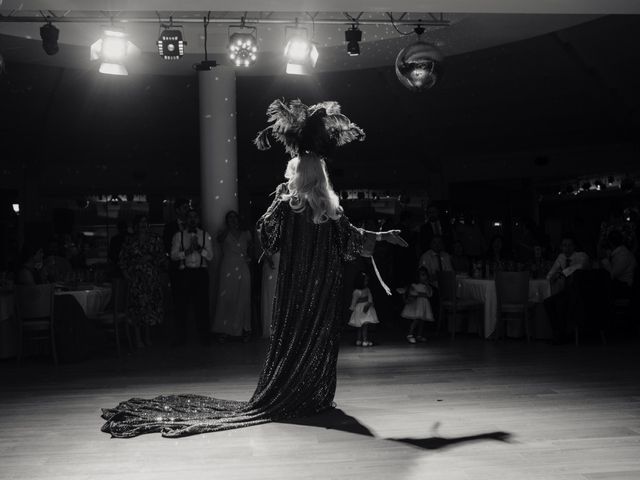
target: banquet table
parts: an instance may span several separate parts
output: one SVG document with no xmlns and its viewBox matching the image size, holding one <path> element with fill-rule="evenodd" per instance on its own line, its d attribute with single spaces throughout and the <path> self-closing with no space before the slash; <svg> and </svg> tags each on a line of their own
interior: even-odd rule
<svg viewBox="0 0 640 480">
<path fill-rule="evenodd" d="M 74 285 L 60 286 L 64 289 L 55 292 L 54 313 L 54 319 L 56 339 L 56 344 L 58 348 L 58 355 L 62 362 L 72 362 L 81 360 L 89 356 L 92 349 L 99 341 L 99 334 L 94 323 L 89 320 L 105 310 L 111 298 L 111 286 L 104 286 L 85 284 Z"/>
<path fill-rule="evenodd" d="M 458 289 L 458 297 L 461 298 L 478 300 L 484 302 L 484 334 L 485 338 L 491 337 L 497 327 L 497 298 L 495 281 L 491 279 L 480 279 L 461 277 L 457 277 Z M 542 303 L 544 299 L 551 295 L 551 286 L 549 281 L 545 279 L 530 279 L 529 284 L 529 301 L 535 303 L 533 319 L 534 330 L 533 335 L 537 338 L 548 338 L 550 334 L 548 324 Z M 512 319 L 507 322 L 507 336 L 514 337 L 520 337 L 525 333 L 522 319 Z"/>
<path fill-rule="evenodd" d="M 62 361 L 69 360 L 76 360 L 86 357 L 90 349 L 90 344 L 95 334 L 95 328 L 88 319 L 104 311 L 111 300 L 111 286 L 80 284 L 67 286 L 61 285 L 55 293 L 54 310 L 54 325 L 58 354 Z M 14 295 L 12 291 L 0 291 L 0 359 L 15 357 L 17 353 L 17 320 L 15 316 L 14 301 Z"/>
<path fill-rule="evenodd" d="M 105 310 L 111 298 L 111 288 L 108 286 L 86 285 L 81 285 L 55 292 L 55 296 L 68 295 L 73 296 L 80 306 L 87 317 L 93 317 Z"/>
</svg>

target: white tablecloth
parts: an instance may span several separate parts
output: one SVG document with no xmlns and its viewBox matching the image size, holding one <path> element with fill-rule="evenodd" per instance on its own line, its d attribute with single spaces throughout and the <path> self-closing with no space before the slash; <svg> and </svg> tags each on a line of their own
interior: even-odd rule
<svg viewBox="0 0 640 480">
<path fill-rule="evenodd" d="M 497 301 L 495 280 L 483 279 L 464 278 L 458 277 L 458 298 L 475 299 L 484 302 L 484 335 L 486 339 L 491 336 L 495 330 L 497 323 Z M 551 289 L 550 282 L 544 278 L 539 280 L 530 280 L 529 285 L 529 301 L 540 304 L 543 300 L 551 295 Z M 523 325 L 521 321 L 508 321 L 507 336 L 522 336 L 523 332 Z M 541 313 L 541 308 L 536 308 L 536 314 Z"/>
<path fill-rule="evenodd" d="M 111 298 L 111 287 L 94 286 L 89 289 L 82 289 L 56 292 L 55 295 L 72 295 L 77 300 L 87 317 L 95 316 L 105 310 Z"/>
</svg>

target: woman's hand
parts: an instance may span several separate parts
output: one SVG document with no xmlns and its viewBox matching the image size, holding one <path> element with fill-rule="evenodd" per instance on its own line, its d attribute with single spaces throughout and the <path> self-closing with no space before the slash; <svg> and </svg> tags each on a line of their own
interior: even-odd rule
<svg viewBox="0 0 640 480">
<path fill-rule="evenodd" d="M 401 230 L 392 230 L 381 233 L 383 240 L 394 245 L 398 245 L 403 247 L 407 247 L 408 243 L 400 236 Z"/>
</svg>

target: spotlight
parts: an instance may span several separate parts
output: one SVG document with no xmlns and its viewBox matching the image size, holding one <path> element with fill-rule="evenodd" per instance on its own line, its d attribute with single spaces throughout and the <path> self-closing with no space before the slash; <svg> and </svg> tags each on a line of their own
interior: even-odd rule
<svg viewBox="0 0 640 480">
<path fill-rule="evenodd" d="M 18 203 L 12 203 L 12 208 L 15 214 L 19 214 L 20 212 L 20 204 Z"/>
<path fill-rule="evenodd" d="M 54 25 L 49 22 L 44 25 L 40 29 L 40 34 L 42 41 L 42 46 L 47 55 L 55 55 L 59 50 L 58 41 L 59 35 L 59 31 Z"/>
<path fill-rule="evenodd" d="M 231 61 L 238 67 L 250 67 L 257 59 L 257 55 L 258 51 L 256 29 L 255 27 L 233 26 L 229 26 L 229 33 L 228 54 Z M 238 29 L 245 30 L 231 33 L 231 29 Z"/>
<path fill-rule="evenodd" d="M 112 75 L 128 75 L 128 72 L 123 63 L 129 56 L 139 52 L 139 50 L 134 44 L 127 40 L 126 34 L 121 31 L 112 29 L 108 30 L 104 30 L 102 37 L 91 45 L 91 60 L 100 60 L 101 64 L 99 70 L 100 73 Z"/>
<path fill-rule="evenodd" d="M 183 57 L 184 53 L 184 46 L 188 43 L 183 40 L 182 31 L 175 29 L 164 29 L 161 33 L 157 41 L 159 55 L 166 60 L 177 60 Z"/>
<path fill-rule="evenodd" d="M 296 28 L 294 34 L 290 36 L 287 42 L 284 53 L 287 60 L 286 71 L 287 74 L 302 75 L 309 75 L 315 67 L 319 56 L 316 45 L 308 39 L 308 32 L 305 28 Z"/>
<path fill-rule="evenodd" d="M 606 188 L 602 181 L 598 180 L 596 181 L 595 181 L 594 185 L 596 189 L 596 190 L 600 191 Z"/>
<path fill-rule="evenodd" d="M 360 47 L 359 43 L 362 39 L 362 32 L 356 25 L 352 25 L 350 29 L 345 31 L 345 40 L 347 43 L 347 52 L 349 56 L 358 56 L 360 53 Z"/>
</svg>

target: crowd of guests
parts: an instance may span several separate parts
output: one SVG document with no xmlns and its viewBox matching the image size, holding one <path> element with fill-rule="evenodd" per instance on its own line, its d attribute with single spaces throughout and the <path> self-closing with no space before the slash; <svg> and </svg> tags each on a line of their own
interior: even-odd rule
<svg viewBox="0 0 640 480">
<path fill-rule="evenodd" d="M 352 269 L 356 274 L 344 287 L 350 292 L 347 324 L 356 329 L 357 345 L 366 347 L 372 345 L 370 326 L 399 316 L 407 320 L 407 342 L 425 342 L 424 325 L 435 321 L 438 311 L 438 272 L 445 271 L 476 278 L 493 278 L 499 271 L 528 271 L 531 279 L 549 279 L 554 294 L 544 302 L 557 341 L 561 342 L 586 313 L 585 299 L 595 284 L 605 285 L 609 296 L 630 297 L 636 284 L 637 240 L 634 223 L 615 215 L 603 223 L 594 258 L 590 258 L 571 234 L 563 235 L 557 256 L 550 257 L 551 249 L 535 227 L 526 222 L 512 235 L 508 246 L 503 235 L 494 235 L 488 242 L 475 220 L 470 217 L 452 223 L 442 217 L 436 205 L 426 208 L 424 220 L 417 222 L 406 210 L 397 217 L 362 222 L 370 230 L 400 228 L 411 246 L 403 249 L 382 244 L 371 247 Z M 162 236 L 152 232 L 147 215 L 137 215 L 130 226 L 124 219 L 117 223 L 117 234 L 110 239 L 108 250 L 109 276 L 126 278 L 128 289 L 128 314 L 137 347 L 151 345 L 153 328 L 169 318 L 172 344 L 185 344 L 191 331 L 205 345 L 213 339 L 224 342 L 231 338 L 249 341 L 256 327 L 269 337 L 271 308 L 275 291 L 279 258 L 262 254 L 252 231 L 242 228 L 239 214 L 234 211 L 227 212 L 224 228 L 213 236 L 201 228 L 199 212 L 184 198 L 174 202 L 175 219 L 164 226 Z M 26 243 L 15 277 L 17 284 L 33 284 L 69 280 L 79 271 L 86 271 L 88 243 L 66 236 L 52 239 L 46 246 Z M 376 277 L 388 282 L 401 296 L 388 297 Z M 217 278 L 211 277 L 211 262 L 217 263 Z M 216 299 L 210 298 L 211 282 L 216 284 Z M 572 281 L 588 272 L 587 280 Z M 252 289 L 262 294 L 251 296 Z M 372 253 L 378 263 L 371 262 Z"/>
<path fill-rule="evenodd" d="M 621 220 L 620 215 L 612 215 L 608 222 L 603 222 L 598 243 L 591 248 L 597 253 L 593 259 L 581 248 L 573 234 L 564 234 L 557 254 L 552 257 L 548 242 L 531 223 L 525 222 L 511 237 L 510 249 L 502 235 L 494 235 L 487 243 L 481 230 L 472 219 L 452 224 L 442 218 L 436 205 L 426 209 L 424 223 L 414 225 L 406 215 L 400 215 L 396 228 L 401 228 L 410 245 L 410 249 L 376 252 L 377 263 L 391 266 L 385 272 L 394 289 L 402 294 L 402 306 L 388 300 L 382 290 L 375 291 L 377 281 L 372 284 L 373 295 L 368 297 L 369 287 L 364 294 L 359 287 L 354 288 L 350 324 L 358 328 L 358 345 L 367 345 L 371 342 L 364 323 L 357 321 L 360 304 L 354 303 L 356 298 L 370 298 L 365 304 L 379 303 L 381 318 L 396 319 L 400 310 L 400 316 L 408 321 L 407 341 L 413 343 L 425 341 L 424 328 L 425 322 L 434 322 L 434 312 L 438 312 L 438 273 L 444 271 L 454 272 L 458 275 L 478 278 L 493 279 L 498 272 L 528 271 L 530 279 L 546 279 L 550 281 L 552 295 L 544 301 L 556 344 L 566 342 L 577 326 L 585 325 L 586 319 L 600 313 L 599 322 L 604 322 L 610 311 L 606 309 L 614 298 L 630 299 L 636 293 L 637 240 L 635 232 L 637 225 L 631 219 Z M 361 270 L 372 275 L 371 269 L 365 261 Z M 377 315 L 369 324 L 379 323 Z M 597 304 L 595 309 L 587 307 L 593 303 Z"/>
</svg>

